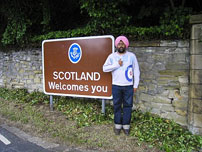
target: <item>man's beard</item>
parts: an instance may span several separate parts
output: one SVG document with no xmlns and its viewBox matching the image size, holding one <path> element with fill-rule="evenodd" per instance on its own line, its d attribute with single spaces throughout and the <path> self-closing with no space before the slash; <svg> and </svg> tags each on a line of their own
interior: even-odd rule
<svg viewBox="0 0 202 152">
<path fill-rule="evenodd" d="M 126 50 L 126 49 L 122 47 L 118 49 L 119 54 L 120 53 L 124 53 Z"/>
</svg>

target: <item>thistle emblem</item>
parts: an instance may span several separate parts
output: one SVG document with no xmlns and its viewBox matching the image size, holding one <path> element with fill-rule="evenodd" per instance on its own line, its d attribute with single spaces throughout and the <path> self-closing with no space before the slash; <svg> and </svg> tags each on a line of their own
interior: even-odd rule
<svg viewBox="0 0 202 152">
<path fill-rule="evenodd" d="M 82 55 L 82 51 L 80 45 L 76 43 L 73 43 L 69 48 L 68 54 L 69 60 L 73 63 L 78 63 L 80 60 Z"/>
</svg>

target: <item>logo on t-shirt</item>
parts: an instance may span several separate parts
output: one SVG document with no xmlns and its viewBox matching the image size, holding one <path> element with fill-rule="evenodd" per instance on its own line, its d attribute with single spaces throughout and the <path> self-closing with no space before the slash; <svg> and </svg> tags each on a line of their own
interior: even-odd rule
<svg viewBox="0 0 202 152">
<path fill-rule="evenodd" d="M 129 65 L 126 70 L 125 72 L 125 76 L 128 81 L 131 82 L 133 79 L 133 72 L 132 65 Z"/>
<path fill-rule="evenodd" d="M 68 56 L 70 61 L 75 64 L 79 62 L 81 58 L 82 54 L 82 51 L 80 45 L 76 43 L 74 43 L 69 47 Z"/>
</svg>

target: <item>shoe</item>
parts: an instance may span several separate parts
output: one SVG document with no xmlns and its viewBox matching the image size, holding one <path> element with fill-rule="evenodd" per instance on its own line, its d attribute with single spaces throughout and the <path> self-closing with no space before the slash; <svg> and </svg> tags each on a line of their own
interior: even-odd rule
<svg viewBox="0 0 202 152">
<path fill-rule="evenodd" d="M 124 132 L 126 136 L 129 136 L 130 132 L 130 129 L 123 129 Z"/>
<path fill-rule="evenodd" d="M 121 129 L 118 129 L 114 128 L 114 131 L 115 135 L 120 135 Z"/>
</svg>

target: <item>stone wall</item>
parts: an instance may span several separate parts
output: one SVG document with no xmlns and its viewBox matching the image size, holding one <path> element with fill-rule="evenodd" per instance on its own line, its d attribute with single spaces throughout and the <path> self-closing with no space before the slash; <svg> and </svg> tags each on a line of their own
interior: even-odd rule
<svg viewBox="0 0 202 152">
<path fill-rule="evenodd" d="M 190 22 L 192 25 L 192 31 L 190 43 L 190 91 L 190 96 L 188 110 L 188 122 L 189 130 L 193 132 L 193 133 L 202 134 L 202 15 L 195 15 L 191 17 Z"/>
<path fill-rule="evenodd" d="M 138 59 L 140 65 L 141 73 L 141 79 L 139 88 L 137 93 L 135 97 L 135 106 L 140 107 L 144 111 L 149 111 L 158 114 L 163 117 L 175 120 L 179 124 L 187 126 L 187 117 L 189 74 L 189 41 L 160 41 L 158 42 L 131 42 L 130 51 L 134 52 Z M 30 91 L 38 90 L 39 91 L 43 91 L 42 80 L 42 64 L 41 49 L 32 49 L 28 50 L 21 50 L 17 52 L 13 51 L 6 53 L 0 52 L 0 86 L 10 88 L 26 88 Z"/>
<path fill-rule="evenodd" d="M 40 49 L 31 49 L 29 50 L 21 50 L 17 52 L 13 51 L 9 51 L 8 53 L 0 52 L 0 87 L 13 88 L 26 88 L 31 92 L 35 90 L 38 91 L 43 91 L 42 80 L 42 58 L 41 54 L 42 54 Z"/>
<path fill-rule="evenodd" d="M 136 55 L 138 59 L 140 65 L 141 75 L 141 79 L 139 89 L 136 96 L 136 106 L 145 111 L 149 111 L 157 114 L 165 118 L 173 119 L 178 123 L 182 125 L 187 126 L 187 114 L 189 86 L 189 41 L 161 41 L 159 42 L 137 43 L 131 44 L 131 49 Z"/>
</svg>

